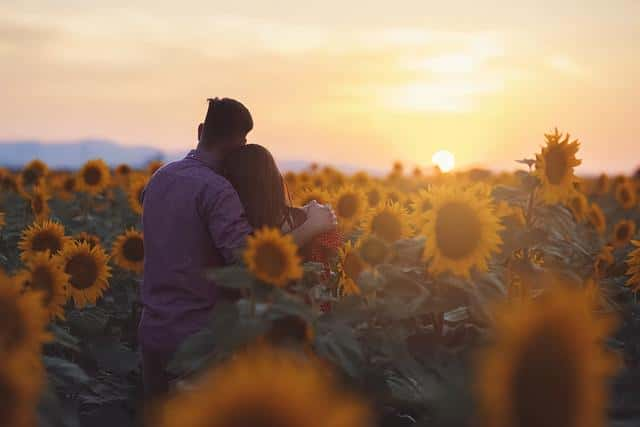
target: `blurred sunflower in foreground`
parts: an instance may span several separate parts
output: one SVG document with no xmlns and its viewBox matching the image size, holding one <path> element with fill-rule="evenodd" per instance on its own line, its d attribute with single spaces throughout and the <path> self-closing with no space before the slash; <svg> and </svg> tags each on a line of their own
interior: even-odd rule
<svg viewBox="0 0 640 427">
<path fill-rule="evenodd" d="M 77 182 L 78 190 L 84 192 L 94 195 L 101 193 L 107 188 L 110 183 L 110 170 L 104 161 L 100 159 L 94 159 L 85 163 L 78 173 L 77 178 Z"/>
<path fill-rule="evenodd" d="M 244 253 L 244 260 L 249 270 L 253 273 L 255 277 L 264 282 L 279 287 L 284 287 L 292 280 L 298 279 L 302 277 L 303 272 L 300 258 L 297 253 L 297 248 L 290 235 L 284 235 L 278 230 L 265 227 L 257 231 L 247 239 L 247 247 Z"/>
<path fill-rule="evenodd" d="M 120 268 L 140 274 L 143 270 L 144 256 L 144 251 L 143 236 L 141 232 L 134 229 L 130 229 L 116 238 L 112 250 L 112 256 L 115 262 Z"/>
<path fill-rule="evenodd" d="M 441 186 L 432 190 L 432 197 L 433 209 L 426 214 L 426 224 L 422 232 L 427 238 L 422 259 L 430 263 L 427 268 L 430 273 L 436 275 L 441 273 L 448 272 L 468 278 L 473 267 L 482 272 L 488 269 L 488 261 L 492 254 L 498 252 L 502 242 L 500 233 L 504 227 L 500 222 L 500 217 L 496 215 L 492 200 L 486 192 L 480 190 L 475 186 L 465 188 L 454 186 Z"/>
<path fill-rule="evenodd" d="M 59 252 L 70 240 L 69 236 L 65 236 L 65 231 L 63 225 L 52 221 L 47 221 L 40 223 L 36 222 L 23 231 L 21 239 L 18 246 L 21 251 L 21 260 L 26 261 L 36 253 L 48 251 L 51 256 Z"/>
<path fill-rule="evenodd" d="M 205 375 L 191 390 L 180 394 L 163 406 L 150 425 L 165 427 L 249 427 L 368 427 L 372 421 L 367 407 L 361 400 L 342 390 L 336 385 L 330 373 L 319 364 L 302 358 L 295 354 L 263 348 L 259 348 L 237 355 L 221 366 Z"/>
<path fill-rule="evenodd" d="M 626 286 L 630 287 L 634 292 L 640 291 L 640 241 L 635 241 L 635 239 L 632 243 L 635 249 L 629 253 L 626 262 L 628 266 L 628 270 L 626 271 L 626 275 L 631 276 L 626 282 Z"/>
<path fill-rule="evenodd" d="M 576 159 L 576 154 L 579 148 L 579 142 L 576 140 L 569 142 L 570 137 L 568 133 L 563 139 L 563 134 L 559 133 L 556 127 L 554 134 L 545 134 L 546 145 L 542 150 L 540 154 L 536 154 L 535 169 L 534 175 L 538 178 L 541 184 L 540 191 L 543 200 L 547 203 L 552 204 L 564 201 L 574 189 L 574 183 L 576 180 L 574 173 L 574 167 L 581 165 L 581 160 Z"/>
<path fill-rule="evenodd" d="M 408 219 L 408 215 L 405 209 L 399 203 L 387 203 L 379 205 L 377 208 L 371 210 L 364 220 L 362 229 L 365 234 L 374 234 L 388 243 L 392 243 L 403 238 L 409 237 L 411 230 Z"/>
<path fill-rule="evenodd" d="M 2 321 L 0 331 L 0 355 L 4 360 L 6 355 L 16 355 L 23 358 L 30 363 L 39 361 L 42 344 L 50 340 L 50 335 L 46 332 L 45 328 L 48 323 L 48 317 L 41 304 L 41 295 L 34 293 L 25 293 L 8 278 L 4 272 L 0 271 L 0 310 Z"/>
<path fill-rule="evenodd" d="M 518 304 L 506 305 L 496 312 L 496 341 L 482 356 L 477 367 L 477 393 L 481 408 L 482 425 L 489 427 L 600 427 L 604 425 L 607 401 L 607 378 L 616 371 L 614 359 L 605 352 L 603 340 L 612 329 L 613 322 L 594 316 L 591 302 L 584 293 L 566 290 L 556 290 L 540 301 L 526 300 Z"/>
<path fill-rule="evenodd" d="M 108 280 L 111 276 L 110 269 L 108 265 L 108 257 L 100 246 L 91 248 L 87 243 L 72 242 L 66 246 L 59 256 L 58 260 L 62 269 L 69 277 L 68 286 L 70 298 L 73 298 L 75 305 L 80 308 L 90 304 L 95 304 L 98 299 L 108 287 Z"/>
<path fill-rule="evenodd" d="M 56 258 L 49 257 L 47 253 L 42 252 L 33 256 L 28 263 L 28 269 L 25 271 L 26 275 L 20 280 L 26 290 L 40 293 L 42 305 L 52 319 L 58 318 L 63 320 L 65 316 L 64 304 L 67 302 L 68 294 L 67 284 L 69 280 L 69 276 L 62 270 Z"/>
</svg>

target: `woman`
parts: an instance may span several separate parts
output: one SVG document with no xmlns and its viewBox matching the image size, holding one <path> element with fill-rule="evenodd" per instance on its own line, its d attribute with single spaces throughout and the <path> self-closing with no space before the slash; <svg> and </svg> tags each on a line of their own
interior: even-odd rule
<svg viewBox="0 0 640 427">
<path fill-rule="evenodd" d="M 264 227 L 279 228 L 286 233 L 302 225 L 306 220 L 306 214 L 303 209 L 291 207 L 290 198 L 282 177 L 273 157 L 267 149 L 257 144 L 247 144 L 237 149 L 225 156 L 222 166 L 222 174 L 236 190 L 244 207 L 248 222 L 255 230 Z M 301 254 L 306 261 L 327 262 L 326 250 L 327 246 L 334 246 L 335 250 L 342 242 L 342 238 L 335 232 L 322 234 L 301 250 Z M 321 251 L 318 246 L 323 246 Z"/>
</svg>

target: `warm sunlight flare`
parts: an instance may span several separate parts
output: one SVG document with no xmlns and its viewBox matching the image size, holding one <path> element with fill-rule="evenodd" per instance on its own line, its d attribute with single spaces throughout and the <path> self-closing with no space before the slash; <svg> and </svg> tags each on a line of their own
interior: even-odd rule
<svg viewBox="0 0 640 427">
<path fill-rule="evenodd" d="M 432 163 L 436 166 L 443 172 L 450 172 L 455 166 L 455 158 L 453 154 L 449 151 L 445 150 L 438 150 L 432 157 Z"/>
</svg>

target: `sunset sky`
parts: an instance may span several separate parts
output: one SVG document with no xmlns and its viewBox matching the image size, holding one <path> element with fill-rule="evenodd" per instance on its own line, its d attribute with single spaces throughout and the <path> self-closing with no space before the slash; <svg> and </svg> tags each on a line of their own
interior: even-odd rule
<svg viewBox="0 0 640 427">
<path fill-rule="evenodd" d="M 496 168 L 515 168 L 513 160 L 533 155 L 543 142 L 542 134 L 557 126 L 582 140 L 583 171 L 631 172 L 640 161 L 640 0 L 512 1 L 350 1 L 340 0 L 308 1 L 122 0 L 0 0 L 0 140 L 31 139 L 62 141 L 88 137 L 108 138 L 129 145 L 151 145 L 173 151 L 187 150 L 195 144 L 196 126 L 204 114 L 207 96 L 231 96 L 244 102 L 254 114 L 255 128 L 248 139 L 269 147 L 279 159 L 306 159 L 320 162 L 383 168 L 397 160 L 428 167 L 433 153 L 444 148 L 455 154 L 458 166 L 478 165 Z"/>
</svg>

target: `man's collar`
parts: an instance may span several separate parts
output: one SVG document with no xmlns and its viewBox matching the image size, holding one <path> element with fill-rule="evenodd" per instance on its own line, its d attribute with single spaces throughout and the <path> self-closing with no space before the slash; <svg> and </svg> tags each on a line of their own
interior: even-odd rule
<svg viewBox="0 0 640 427">
<path fill-rule="evenodd" d="M 220 170 L 221 164 L 221 160 L 217 154 L 212 152 L 197 148 L 198 149 L 191 150 L 186 157 L 187 158 L 198 160 L 210 168 L 217 172 Z"/>
</svg>

